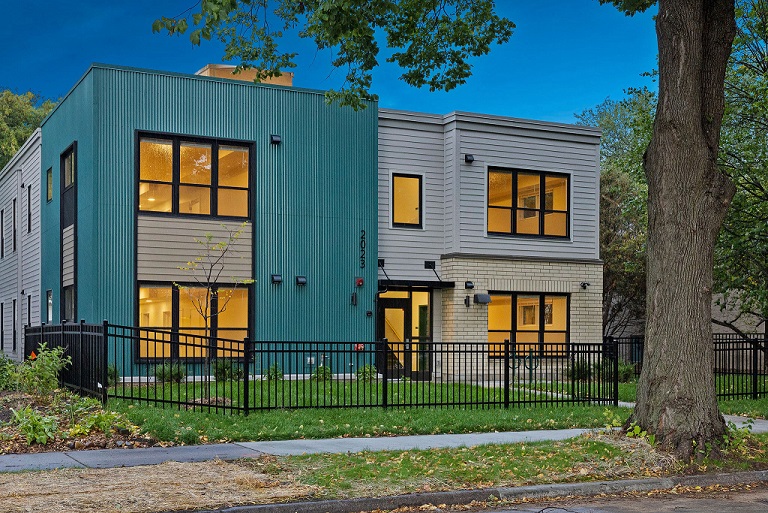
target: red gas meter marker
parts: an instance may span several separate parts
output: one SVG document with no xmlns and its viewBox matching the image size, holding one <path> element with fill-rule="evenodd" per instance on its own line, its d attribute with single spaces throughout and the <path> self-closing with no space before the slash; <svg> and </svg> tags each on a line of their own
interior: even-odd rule
<svg viewBox="0 0 768 513">
<path fill-rule="evenodd" d="M 362 287 L 364 283 L 364 279 L 361 277 L 359 277 L 355 279 L 356 286 L 358 287 Z"/>
</svg>

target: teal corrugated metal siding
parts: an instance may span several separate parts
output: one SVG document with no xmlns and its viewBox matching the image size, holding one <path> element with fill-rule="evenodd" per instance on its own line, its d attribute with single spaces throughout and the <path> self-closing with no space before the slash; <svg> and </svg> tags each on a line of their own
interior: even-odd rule
<svg viewBox="0 0 768 513">
<path fill-rule="evenodd" d="M 91 321 L 106 319 L 116 323 L 135 323 L 135 282 L 134 243 L 135 187 L 134 149 L 136 130 L 253 141 L 256 147 L 254 237 L 255 338 L 263 340 L 371 340 L 374 335 L 374 318 L 365 315 L 373 308 L 376 289 L 376 202 L 377 120 L 375 104 L 361 112 L 326 105 L 321 93 L 180 75 L 173 75 L 98 66 L 93 68 L 95 115 L 95 138 L 90 185 L 79 190 L 79 288 L 88 291 L 88 298 L 79 297 L 79 315 Z M 356 275 L 365 278 L 356 307 L 349 305 Z M 360 230 L 366 230 L 367 260 L 365 269 L 360 268 Z M 283 274 L 283 284 L 275 287 L 269 282 L 271 273 Z M 284 142 L 279 146 L 269 145 L 269 134 L 280 134 Z M 296 287 L 294 276 L 307 275 L 307 287 Z"/>
<path fill-rule="evenodd" d="M 45 290 L 52 290 L 54 302 L 53 322 L 57 322 L 60 318 L 61 262 L 61 232 L 59 223 L 61 190 L 60 156 L 73 142 L 77 141 L 77 172 L 76 181 L 79 195 L 77 206 L 79 213 L 88 208 L 95 193 L 92 186 L 88 181 L 93 175 L 94 135 L 93 74 L 89 71 L 67 97 L 45 121 L 42 128 L 41 191 L 43 199 L 41 204 L 41 289 L 44 298 Z M 79 271 L 78 279 L 96 271 L 95 264 L 88 249 L 79 241 L 80 252 L 77 263 Z M 46 172 L 50 167 L 53 172 L 53 200 L 46 202 Z M 79 302 L 84 305 L 92 303 L 94 291 L 88 290 L 79 293 Z M 44 321 L 47 314 L 44 307 L 41 312 Z"/>
</svg>

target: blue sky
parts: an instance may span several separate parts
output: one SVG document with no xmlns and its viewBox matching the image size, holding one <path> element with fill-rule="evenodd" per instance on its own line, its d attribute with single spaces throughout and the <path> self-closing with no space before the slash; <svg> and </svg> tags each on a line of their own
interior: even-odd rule
<svg viewBox="0 0 768 513">
<path fill-rule="evenodd" d="M 628 18 L 609 5 L 601 6 L 597 0 L 497 0 L 499 11 L 518 25 L 511 39 L 506 45 L 493 47 L 491 54 L 476 60 L 473 75 L 466 84 L 449 93 L 431 93 L 426 89 L 413 89 L 398 80 L 398 69 L 387 64 L 375 72 L 373 92 L 379 94 L 381 107 L 441 113 L 457 110 L 561 122 L 574 122 L 574 114 L 597 105 L 608 97 L 619 100 L 626 88 L 655 84 L 640 74 L 655 68 L 657 50 L 652 12 Z M 201 47 L 193 47 L 187 37 L 171 37 L 151 32 L 151 22 L 162 15 L 175 16 L 193 4 L 195 0 L 152 0 L 110 1 L 78 0 L 71 2 L 40 0 L 33 2 L 13 2 L 5 10 L 5 23 L 0 35 L 0 88 L 21 92 L 31 90 L 46 97 L 57 98 L 64 95 L 93 62 L 193 73 L 208 63 L 222 62 L 222 45 L 205 41 Z M 326 89 L 340 86 L 343 74 L 332 70 L 329 54 L 316 52 L 310 42 L 300 42 L 294 85 L 315 89 Z"/>
</svg>

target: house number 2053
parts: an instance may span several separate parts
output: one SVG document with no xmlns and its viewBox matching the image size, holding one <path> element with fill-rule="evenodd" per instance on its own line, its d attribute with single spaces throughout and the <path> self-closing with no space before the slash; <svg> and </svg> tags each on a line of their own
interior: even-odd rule
<svg viewBox="0 0 768 513">
<path fill-rule="evenodd" d="M 361 269 L 364 269 L 366 265 L 366 234 L 365 230 L 361 230 L 360 235 L 360 240 L 359 244 L 360 250 L 360 255 L 359 260 Z"/>
</svg>

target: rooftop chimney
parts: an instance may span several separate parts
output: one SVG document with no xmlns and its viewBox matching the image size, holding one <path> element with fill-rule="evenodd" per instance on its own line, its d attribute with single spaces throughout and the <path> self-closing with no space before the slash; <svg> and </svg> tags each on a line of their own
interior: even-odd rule
<svg viewBox="0 0 768 513">
<path fill-rule="evenodd" d="M 230 79 L 248 82 L 253 82 L 256 77 L 257 70 L 253 69 L 244 70 L 237 74 L 233 73 L 235 69 L 235 65 L 215 64 L 209 64 L 196 72 L 195 75 Z M 286 86 L 292 86 L 294 72 L 282 72 L 282 75 L 278 77 L 272 77 L 262 80 L 262 83 Z"/>
</svg>

